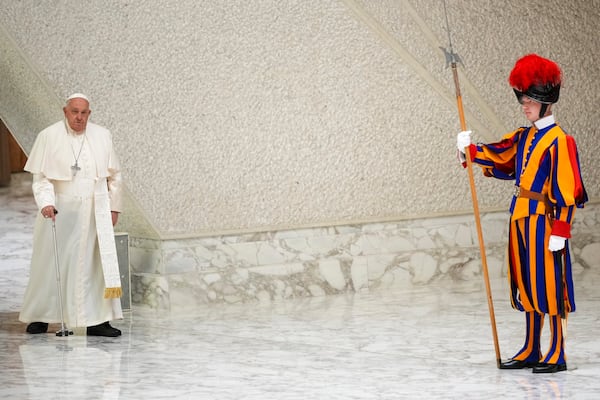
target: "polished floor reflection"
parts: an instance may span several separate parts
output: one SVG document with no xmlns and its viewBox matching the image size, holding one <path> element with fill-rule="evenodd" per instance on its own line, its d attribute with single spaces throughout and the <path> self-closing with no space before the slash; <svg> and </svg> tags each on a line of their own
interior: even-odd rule
<svg viewBox="0 0 600 400">
<path fill-rule="evenodd" d="M 600 310 L 600 270 L 583 270 L 576 275 L 577 312 L 569 318 L 567 347 L 569 371 L 548 375 L 533 375 L 530 370 L 506 371 L 497 369 L 484 284 L 480 281 L 440 281 L 408 290 L 377 292 L 293 300 L 266 305 L 255 304 L 215 306 L 184 314 L 168 315 L 137 307 L 125 314 L 124 320 L 113 323 L 124 332 L 120 338 L 85 337 L 79 333 L 64 339 L 53 334 L 27 335 L 17 317 L 27 279 L 33 217 L 36 212 L 28 186 L 17 182 L 9 188 L 0 188 L 0 353 L 0 397 L 19 399 L 421 399 L 595 399 L 600 398 Z M 493 279 L 492 286 L 501 357 L 509 357 L 523 344 L 524 316 L 510 309 L 504 279 Z"/>
</svg>

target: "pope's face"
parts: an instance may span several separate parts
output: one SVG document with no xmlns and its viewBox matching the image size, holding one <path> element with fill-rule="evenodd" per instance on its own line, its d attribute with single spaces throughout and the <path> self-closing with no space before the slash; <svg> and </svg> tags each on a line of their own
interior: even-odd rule
<svg viewBox="0 0 600 400">
<path fill-rule="evenodd" d="M 83 132 L 86 128 L 89 116 L 91 112 L 89 108 L 89 103 L 85 99 L 79 98 L 75 98 L 70 100 L 66 106 L 63 109 L 64 114 L 71 129 L 77 133 Z"/>
</svg>

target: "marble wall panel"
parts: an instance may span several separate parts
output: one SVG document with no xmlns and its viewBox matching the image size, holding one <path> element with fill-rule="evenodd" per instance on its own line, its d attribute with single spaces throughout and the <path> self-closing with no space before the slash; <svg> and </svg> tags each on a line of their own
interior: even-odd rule
<svg viewBox="0 0 600 400">
<path fill-rule="evenodd" d="M 478 239 L 472 215 L 463 215 L 382 223 L 236 235 L 216 237 L 161 241 L 131 238 L 132 291 L 134 303 L 159 309 L 178 310 L 210 304 L 255 302 L 264 303 L 290 298 L 324 296 L 334 294 L 406 288 L 442 280 L 450 281 L 482 280 L 482 263 Z M 600 207 L 595 203 L 577 212 L 571 243 L 576 275 L 589 268 L 600 268 L 600 234 L 596 228 L 600 219 Z M 481 215 L 488 272 L 491 277 L 506 276 L 505 260 L 508 217 L 507 212 L 492 212 Z"/>
</svg>

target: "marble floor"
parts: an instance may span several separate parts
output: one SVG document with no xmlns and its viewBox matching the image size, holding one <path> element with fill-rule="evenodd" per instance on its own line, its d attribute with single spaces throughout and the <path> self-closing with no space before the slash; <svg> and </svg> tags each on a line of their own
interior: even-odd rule
<svg viewBox="0 0 600 400">
<path fill-rule="evenodd" d="M 385 291 L 284 301 L 267 305 L 248 304 L 214 306 L 184 314 L 164 314 L 134 305 L 123 320 L 113 323 L 124 332 L 120 338 L 85 337 L 78 332 L 67 338 L 48 335 L 27 335 L 17 316 L 27 280 L 33 220 L 36 211 L 29 186 L 17 181 L 0 192 L 0 398 L 29 399 L 455 399 L 600 399 L 600 290 L 600 270 L 588 270 L 577 276 L 576 289 L 578 310 L 569 318 L 567 346 L 569 371 L 548 375 L 533 375 L 530 370 L 505 371 L 497 369 L 494 343 L 483 281 L 439 282 L 401 291 Z M 524 316 L 509 307 L 504 279 L 493 279 L 491 283 L 501 358 L 508 358 L 523 344 Z"/>
</svg>

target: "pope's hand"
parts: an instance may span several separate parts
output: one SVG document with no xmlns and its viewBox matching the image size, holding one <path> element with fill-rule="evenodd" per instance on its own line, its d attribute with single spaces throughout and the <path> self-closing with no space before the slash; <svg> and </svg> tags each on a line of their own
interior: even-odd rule
<svg viewBox="0 0 600 400">
<path fill-rule="evenodd" d="M 51 206 L 46 206 L 42 208 L 40 212 L 44 218 L 51 218 L 54 222 L 55 218 L 55 217 L 58 212 L 53 205 L 49 205 Z"/>
<path fill-rule="evenodd" d="M 554 235 L 551 235 L 549 239 L 549 243 L 548 248 L 551 252 L 558 251 L 564 249 L 566 240 L 566 238 Z"/>
</svg>

